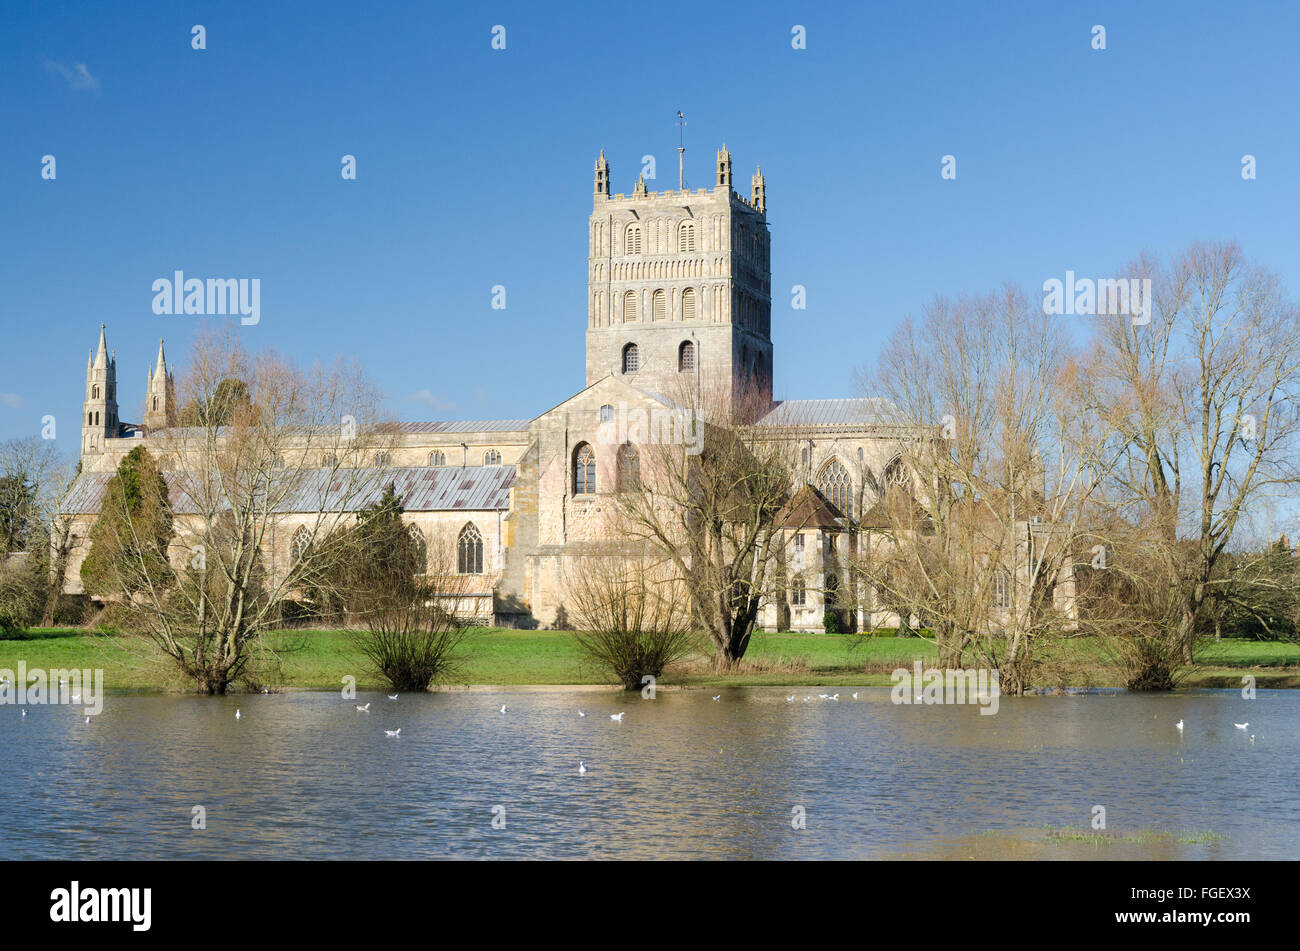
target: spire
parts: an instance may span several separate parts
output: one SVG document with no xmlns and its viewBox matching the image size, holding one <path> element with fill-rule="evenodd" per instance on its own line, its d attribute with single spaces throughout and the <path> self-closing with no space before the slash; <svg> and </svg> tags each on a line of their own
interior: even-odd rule
<svg viewBox="0 0 1300 951">
<path fill-rule="evenodd" d="M 594 184 L 594 194 L 609 197 L 610 166 L 602 149 L 595 165 Z"/>
<path fill-rule="evenodd" d="M 761 165 L 759 165 L 752 179 L 752 197 L 751 202 L 760 212 L 766 212 L 765 180 L 761 170 Z"/>
<path fill-rule="evenodd" d="M 165 381 L 167 377 L 167 373 L 164 350 L 163 341 L 160 337 L 158 353 L 157 357 L 156 370 L 152 370 L 152 375 L 155 375 Z"/>
<path fill-rule="evenodd" d="M 647 194 L 647 188 L 644 176 L 639 176 L 634 187 L 634 197 L 645 197 Z"/>
<path fill-rule="evenodd" d="M 98 347 L 94 362 L 94 368 L 107 368 L 108 362 L 105 325 L 101 323 L 101 332 L 99 338 Z"/>
<path fill-rule="evenodd" d="M 715 182 L 715 186 L 725 186 L 730 188 L 732 184 L 732 163 L 730 154 L 724 142 L 722 147 L 717 154 L 717 173 Z"/>
</svg>

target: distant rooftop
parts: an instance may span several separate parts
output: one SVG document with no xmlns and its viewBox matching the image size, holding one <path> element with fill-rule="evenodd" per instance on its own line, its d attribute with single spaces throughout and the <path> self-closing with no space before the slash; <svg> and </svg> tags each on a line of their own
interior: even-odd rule
<svg viewBox="0 0 1300 951">
<path fill-rule="evenodd" d="M 486 432 L 517 432 L 526 431 L 531 423 L 531 419 L 514 419 L 510 420 L 429 421 L 395 422 L 378 427 L 380 432 L 410 434 Z"/>
</svg>

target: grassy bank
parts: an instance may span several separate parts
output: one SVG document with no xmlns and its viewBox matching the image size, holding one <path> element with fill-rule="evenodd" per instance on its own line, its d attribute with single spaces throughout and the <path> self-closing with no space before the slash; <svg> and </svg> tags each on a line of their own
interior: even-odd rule
<svg viewBox="0 0 1300 951">
<path fill-rule="evenodd" d="M 740 670 L 721 677 L 712 671 L 708 656 L 693 657 L 665 673 L 664 685 L 889 685 L 889 671 L 919 659 L 928 664 L 935 654 L 932 644 L 919 638 L 875 638 L 859 641 L 847 636 L 812 634 L 756 634 Z M 30 668 L 102 668 L 109 688 L 183 690 L 191 687 L 177 676 L 168 660 L 140 638 L 73 630 L 37 630 L 19 639 L 0 639 L 0 668 L 15 669 L 21 659 Z M 586 661 L 569 633 L 552 631 L 477 630 L 465 643 L 454 682 L 460 684 L 505 685 L 609 684 L 610 680 Z M 267 684 L 299 687 L 338 688 L 343 676 L 352 675 L 362 687 L 386 686 L 356 650 L 346 633 L 338 631 L 279 631 L 270 633 L 255 666 Z M 1228 640 L 1200 647 L 1197 668 L 1187 680 L 1187 686 L 1238 687 L 1245 672 L 1255 675 L 1259 687 L 1300 687 L 1300 645 Z M 1119 686 L 1115 672 L 1107 668 L 1097 645 L 1081 639 L 1056 646 L 1045 669 L 1044 686 Z"/>
</svg>

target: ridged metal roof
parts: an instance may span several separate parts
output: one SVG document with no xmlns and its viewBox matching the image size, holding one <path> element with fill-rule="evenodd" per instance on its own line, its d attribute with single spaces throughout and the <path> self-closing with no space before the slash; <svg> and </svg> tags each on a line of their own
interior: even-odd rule
<svg viewBox="0 0 1300 951">
<path fill-rule="evenodd" d="M 413 512 L 462 510 L 467 511 L 492 511 L 509 509 L 509 489 L 514 485 L 515 466 L 478 466 L 474 467 L 397 467 L 381 471 L 372 469 L 342 470 L 314 469 L 288 475 L 299 480 L 277 508 L 281 513 L 322 511 L 322 505 L 331 511 L 356 511 L 378 501 L 387 485 L 392 483 L 404 509 Z M 94 514 L 99 512 L 112 472 L 81 473 L 75 481 L 63 503 L 62 510 L 68 514 Z M 172 482 L 171 487 L 172 510 L 178 514 L 193 513 L 195 509 Z"/>
<path fill-rule="evenodd" d="M 906 423 L 904 417 L 889 400 L 882 398 L 787 400 L 777 402 L 772 410 L 758 421 L 759 426 L 787 426 L 842 427 L 861 425 L 901 425 Z"/>
</svg>

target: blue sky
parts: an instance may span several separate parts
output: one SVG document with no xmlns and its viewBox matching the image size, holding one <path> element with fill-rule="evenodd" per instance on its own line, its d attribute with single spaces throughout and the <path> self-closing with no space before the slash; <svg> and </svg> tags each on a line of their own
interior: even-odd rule
<svg viewBox="0 0 1300 951">
<path fill-rule="evenodd" d="M 240 329 L 250 347 L 272 346 L 302 361 L 355 355 L 386 390 L 401 419 L 531 418 L 584 385 L 586 230 L 594 155 L 606 149 L 616 191 L 630 191 L 646 153 L 658 158 L 657 188 L 676 187 L 674 111 L 687 113 L 687 185 L 710 185 L 714 151 L 726 140 L 742 192 L 757 162 L 766 173 L 772 245 L 776 396 L 854 396 L 853 369 L 869 363 L 892 326 L 937 294 L 987 290 L 1009 279 L 1037 289 L 1047 277 L 1113 274 L 1142 249 L 1170 253 L 1197 239 L 1237 239 L 1250 257 L 1300 287 L 1294 210 L 1300 205 L 1299 5 L 1287 3 L 861 4 L 800 3 L 595 5 L 377 3 L 59 4 L 8 1 L 0 14 L 0 327 L 0 439 L 38 432 L 42 415 L 55 414 L 68 453 L 75 453 L 86 354 L 104 321 L 117 354 L 123 419 L 139 419 L 147 366 L 164 336 L 172 364 L 182 364 L 198 318 L 154 315 L 151 282 L 182 268 L 189 276 L 261 278 L 262 322 Z M 357 181 L 341 180 L 341 155 L 357 156 Z M 807 286 L 807 310 L 790 309 L 791 285 Z M 1241 180 L 1242 155 L 1257 156 L 1258 180 Z M 191 25 L 206 26 L 207 50 L 191 50 Z M 1107 50 L 1090 49 L 1092 25 L 1107 27 Z M 957 157 L 957 180 L 940 179 L 942 155 Z M 42 155 L 56 156 L 57 180 L 41 180 Z M 507 287 L 506 310 L 490 308 L 494 284 Z M 506 26 L 506 50 L 491 49 L 493 25 Z M 791 49 L 793 25 L 806 27 L 807 49 Z"/>
</svg>

